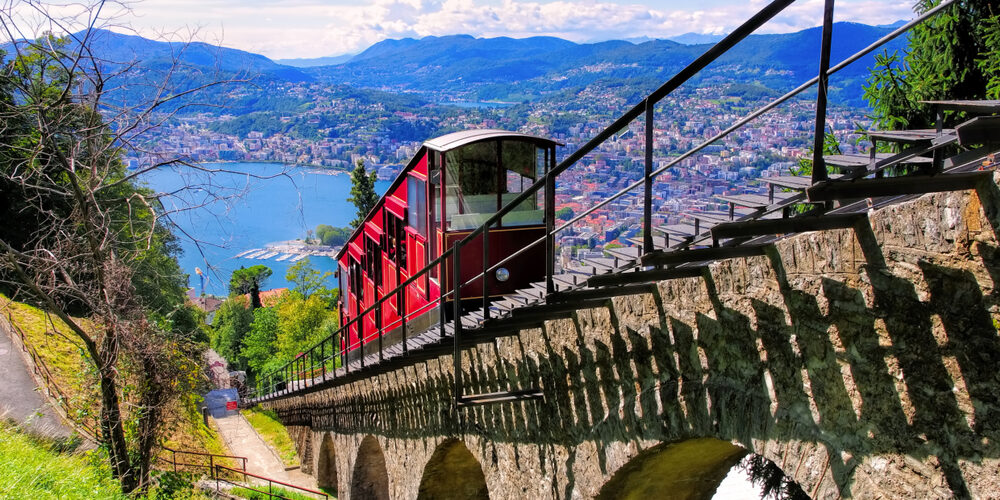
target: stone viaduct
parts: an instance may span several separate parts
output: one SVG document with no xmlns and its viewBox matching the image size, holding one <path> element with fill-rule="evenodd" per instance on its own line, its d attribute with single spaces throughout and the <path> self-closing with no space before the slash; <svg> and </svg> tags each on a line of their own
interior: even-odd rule
<svg viewBox="0 0 1000 500">
<path fill-rule="evenodd" d="M 463 371 L 470 391 L 483 393 L 539 386 L 545 398 L 454 409 L 452 401 L 453 360 L 446 356 L 356 382 L 264 403 L 279 414 L 297 441 L 303 469 L 347 499 L 478 498 L 710 498 L 729 468 L 749 451 L 767 457 L 814 498 L 877 498 L 1000 497 L 1000 337 L 1000 254 L 997 249 L 1000 206 L 999 176 L 973 190 L 928 195 L 875 211 L 854 228 L 800 234 L 779 240 L 762 256 L 718 261 L 698 277 L 659 282 L 643 294 L 608 299 L 604 304 L 465 352 Z"/>
</svg>

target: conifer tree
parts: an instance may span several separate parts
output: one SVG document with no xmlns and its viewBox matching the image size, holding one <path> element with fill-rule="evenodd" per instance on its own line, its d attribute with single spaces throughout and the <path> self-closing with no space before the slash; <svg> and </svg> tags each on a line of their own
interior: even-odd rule
<svg viewBox="0 0 1000 500">
<path fill-rule="evenodd" d="M 351 197 L 347 199 L 354 204 L 357 210 L 356 217 L 351 223 L 352 227 L 357 228 L 363 223 L 368 213 L 376 204 L 379 198 L 375 190 L 376 175 L 375 171 L 368 172 L 364 164 L 364 160 L 359 159 L 351 175 L 352 184 L 351 193 Z"/>
<path fill-rule="evenodd" d="M 934 126 L 935 116 L 933 108 L 920 102 L 927 100 L 996 98 L 1000 90 L 1000 69 L 996 68 L 1000 60 L 1000 28 L 1000 0 L 960 0 L 936 16 L 910 31 L 910 43 L 905 55 L 883 53 L 876 57 L 876 64 L 865 88 L 865 97 L 872 107 L 874 127 L 882 129 L 927 128 Z M 918 0 L 913 9 L 920 15 L 939 4 L 941 0 Z M 945 126 L 954 125 L 962 116 L 947 116 Z"/>
</svg>

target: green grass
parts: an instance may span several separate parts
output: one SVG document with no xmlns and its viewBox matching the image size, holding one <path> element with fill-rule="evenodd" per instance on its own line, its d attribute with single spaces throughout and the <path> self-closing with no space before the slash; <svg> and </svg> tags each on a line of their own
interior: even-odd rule
<svg viewBox="0 0 1000 500">
<path fill-rule="evenodd" d="M 242 410 L 243 415 L 269 445 L 277 451 L 283 463 L 287 466 L 295 466 L 300 464 L 295 447 L 287 431 L 272 411 L 262 409 L 258 406 L 248 410 Z"/>
<path fill-rule="evenodd" d="M 16 429 L 6 424 L 0 424 L 0 499 L 126 499 L 121 493 L 119 484 L 113 479 L 101 460 L 92 455 L 61 451 L 64 446 L 61 442 L 48 440 L 19 433 Z"/>
<path fill-rule="evenodd" d="M 277 496 L 271 496 L 257 491 L 242 487 L 235 487 L 228 491 L 231 494 L 249 500 L 267 500 L 273 498 L 284 498 L 292 500 L 313 500 L 323 497 L 312 496 L 275 486 L 271 486 L 270 492 Z M 268 491 L 267 485 L 258 485 L 253 487 L 257 490 Z M 336 497 L 329 497 L 334 499 Z"/>
</svg>

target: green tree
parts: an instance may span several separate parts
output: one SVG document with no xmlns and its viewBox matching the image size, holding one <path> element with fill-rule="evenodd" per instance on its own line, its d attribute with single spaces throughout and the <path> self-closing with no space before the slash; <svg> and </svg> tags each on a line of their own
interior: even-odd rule
<svg viewBox="0 0 1000 500">
<path fill-rule="evenodd" d="M 575 213 L 571 207 L 563 207 L 555 212 L 555 218 L 562 220 L 567 221 L 571 219 L 575 216 Z"/>
<path fill-rule="evenodd" d="M 355 219 L 351 222 L 351 226 L 355 228 L 359 227 L 364 221 L 367 215 L 376 204 L 379 198 L 375 191 L 376 173 L 375 171 L 368 172 L 363 162 L 360 158 L 351 174 L 352 188 L 348 200 L 354 204 L 357 210 Z"/>
<path fill-rule="evenodd" d="M 314 295 L 318 295 L 329 303 L 332 303 L 336 298 L 333 291 L 327 287 L 327 280 L 333 273 L 328 271 L 322 272 L 312 267 L 309 257 L 301 260 L 289 268 L 284 278 L 295 285 L 293 291 L 302 295 L 303 297 L 308 298 Z"/>
<path fill-rule="evenodd" d="M 316 227 L 315 233 L 317 238 L 323 245 L 332 246 L 344 245 L 352 232 L 352 229 L 347 227 L 342 228 L 329 226 L 330 225 L 321 224 Z"/>
<path fill-rule="evenodd" d="M 158 87 L 161 97 L 151 104 L 109 98 L 107 93 L 121 85 L 104 85 L 124 77 L 114 69 L 132 65 L 117 66 L 95 58 L 89 46 L 103 1 L 74 9 L 81 18 L 46 19 L 73 34 L 62 40 L 51 36 L 8 43 L 13 53 L 0 70 L 0 213 L 0 285 L 20 300 L 33 301 L 66 323 L 94 368 L 92 382 L 98 392 L 100 445 L 106 452 L 112 474 L 126 493 L 148 486 L 153 449 L 162 435 L 165 407 L 191 385 L 190 370 L 200 345 L 191 341 L 199 338 L 199 316 L 183 304 L 187 278 L 173 260 L 179 248 L 170 232 L 168 211 L 153 192 L 136 184 L 137 172 L 128 170 L 121 159 L 137 144 L 148 143 L 140 132 L 153 114 L 175 99 L 165 85 Z M 0 22 L 18 34 L 24 17 L 8 8 L 0 10 Z M 178 164 L 169 160 L 149 168 Z"/>
<path fill-rule="evenodd" d="M 911 31 L 907 52 L 901 61 L 897 54 L 884 53 L 878 57 L 863 94 L 871 106 L 874 126 L 885 129 L 924 128 L 932 126 L 935 120 L 933 107 L 920 103 L 925 100 L 963 99 L 984 99 L 1000 90 L 1000 71 L 997 64 L 1000 60 L 997 51 L 1000 41 L 997 24 L 1000 13 L 1000 2 L 993 0 L 960 0 L 939 14 Z M 941 0 L 918 0 L 914 8 L 917 13 L 923 13 L 939 4 Z M 956 115 L 946 117 L 946 127 L 956 123 L 963 117 Z"/>
<path fill-rule="evenodd" d="M 260 290 L 266 281 L 274 272 L 268 267 L 263 265 L 256 265 L 249 268 L 242 267 L 232 273 L 230 281 L 229 288 L 231 294 L 250 294 L 250 302 L 251 309 L 256 309 L 261 307 L 260 294 Z"/>
<path fill-rule="evenodd" d="M 222 303 L 216 312 L 213 322 L 214 331 L 211 340 L 211 346 L 216 352 L 230 363 L 231 367 L 238 368 L 245 368 L 245 363 L 240 355 L 243 339 L 250 330 L 254 317 L 254 313 L 246 307 L 245 300 L 239 297 L 232 297 Z"/>
<path fill-rule="evenodd" d="M 277 336 L 279 320 L 277 312 L 272 308 L 261 307 L 253 311 L 253 319 L 248 333 L 242 338 L 240 354 L 250 371 L 254 375 L 263 373 L 275 365 L 275 358 L 278 351 L 277 342 Z M 285 360 L 279 360 L 282 364 Z"/>
<path fill-rule="evenodd" d="M 335 318 L 337 314 L 327 309 L 328 303 L 317 295 L 306 298 L 300 294 L 292 292 L 285 295 L 275 308 L 279 317 L 278 332 L 278 351 L 283 359 L 289 360 L 301 352 L 306 350 L 325 336 L 324 324 L 330 318 Z"/>
</svg>

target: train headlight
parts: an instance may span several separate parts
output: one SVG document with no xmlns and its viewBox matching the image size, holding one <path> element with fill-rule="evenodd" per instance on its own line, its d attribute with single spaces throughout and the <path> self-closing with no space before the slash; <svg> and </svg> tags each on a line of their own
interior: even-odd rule
<svg viewBox="0 0 1000 500">
<path fill-rule="evenodd" d="M 496 278 L 499 282 L 505 282 L 509 279 L 510 275 L 508 269 L 502 267 L 497 269 L 495 274 Z"/>
</svg>

